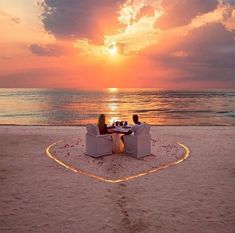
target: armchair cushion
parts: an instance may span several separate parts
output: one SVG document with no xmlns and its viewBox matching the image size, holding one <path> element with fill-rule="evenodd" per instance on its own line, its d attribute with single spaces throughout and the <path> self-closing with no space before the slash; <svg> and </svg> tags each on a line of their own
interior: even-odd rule
<svg viewBox="0 0 235 233">
<path fill-rule="evenodd" d="M 106 155 L 112 154 L 112 139 L 110 134 L 102 135 L 100 135 L 99 130 L 97 125 L 92 124 L 88 124 L 87 126 L 86 141 L 86 154 L 94 157 L 98 157 Z"/>
<path fill-rule="evenodd" d="M 151 143 L 150 126 L 147 124 L 143 123 L 140 125 L 135 125 L 132 130 L 134 133 L 134 135 L 124 135 L 124 150 L 127 155 L 130 155 L 137 158 L 140 158 L 151 154 Z"/>
<path fill-rule="evenodd" d="M 150 130 L 150 126 L 148 124 L 144 123 L 140 124 L 142 125 L 138 125 L 134 126 L 133 131 L 134 131 L 134 135 L 137 136 L 149 134 Z"/>
<path fill-rule="evenodd" d="M 87 127 L 87 133 L 90 135 L 100 135 L 98 126 L 95 124 L 88 124 Z"/>
</svg>

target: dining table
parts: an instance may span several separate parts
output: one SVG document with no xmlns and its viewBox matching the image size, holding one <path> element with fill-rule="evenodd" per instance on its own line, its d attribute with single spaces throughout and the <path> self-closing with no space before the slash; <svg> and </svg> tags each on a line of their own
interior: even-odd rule
<svg viewBox="0 0 235 233">
<path fill-rule="evenodd" d="M 110 130 L 111 135 L 112 133 L 112 141 L 113 139 L 112 149 L 113 153 L 122 153 L 124 150 L 124 145 L 121 139 L 121 136 L 127 133 L 131 130 L 131 126 L 127 126 L 123 125 L 125 126 L 113 126 Z"/>
</svg>

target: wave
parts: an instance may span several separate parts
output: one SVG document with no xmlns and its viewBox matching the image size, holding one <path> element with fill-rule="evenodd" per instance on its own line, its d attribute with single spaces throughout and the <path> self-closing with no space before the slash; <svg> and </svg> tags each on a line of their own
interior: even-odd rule
<svg viewBox="0 0 235 233">
<path fill-rule="evenodd" d="M 208 110 L 173 110 L 167 109 L 161 108 L 163 109 L 148 109 L 136 110 L 137 113 L 142 113 L 153 112 L 157 112 L 172 113 L 188 113 L 186 114 L 193 113 L 213 113 L 216 111 Z"/>
<path fill-rule="evenodd" d="M 216 113 L 222 114 L 226 116 L 233 117 L 235 117 L 235 112 L 233 111 L 220 111 Z"/>
</svg>

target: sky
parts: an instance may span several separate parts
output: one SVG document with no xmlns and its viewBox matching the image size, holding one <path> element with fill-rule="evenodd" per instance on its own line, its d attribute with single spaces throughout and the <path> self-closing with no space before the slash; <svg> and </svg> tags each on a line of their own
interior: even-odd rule
<svg viewBox="0 0 235 233">
<path fill-rule="evenodd" d="M 10 0 L 0 0 L 0 87 L 41 88 L 104 88 L 108 87 L 139 88 L 147 87 L 152 88 L 180 89 L 209 88 L 235 88 L 235 0 Z"/>
</svg>

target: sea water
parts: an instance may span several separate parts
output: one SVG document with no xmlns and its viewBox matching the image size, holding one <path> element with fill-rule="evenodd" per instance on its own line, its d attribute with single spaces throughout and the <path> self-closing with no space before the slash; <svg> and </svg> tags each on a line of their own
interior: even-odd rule
<svg viewBox="0 0 235 233">
<path fill-rule="evenodd" d="M 174 90 L 152 89 L 122 89 L 112 88 L 96 90 L 74 89 L 6 89 L 0 88 L 0 124 L 27 125 L 84 125 L 88 123 L 96 123 L 98 117 L 101 113 L 105 114 L 107 123 L 110 124 L 116 120 L 128 121 L 128 123 L 132 123 L 132 114 L 138 114 L 141 120 L 153 125 L 235 125 L 235 90 Z"/>
</svg>

